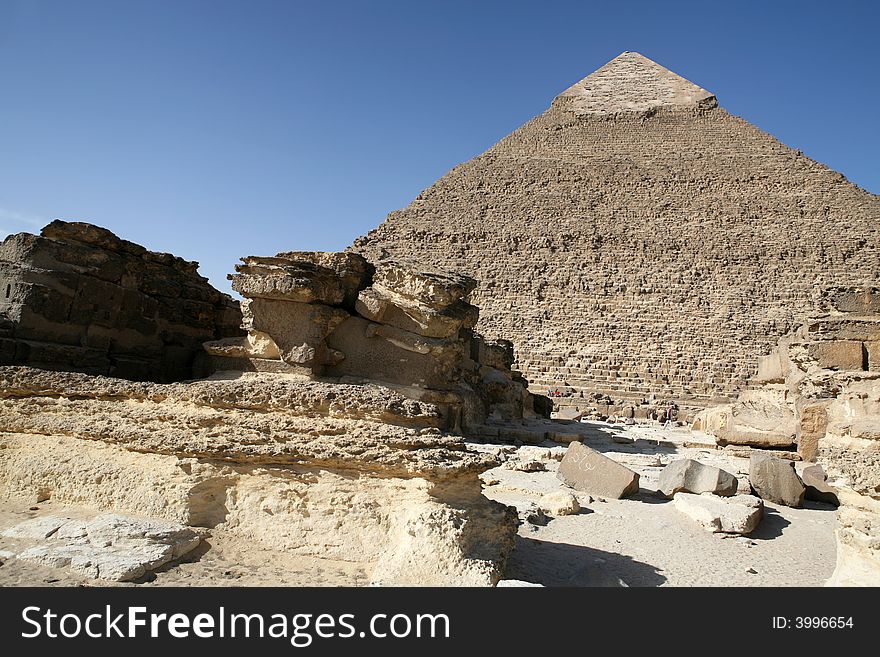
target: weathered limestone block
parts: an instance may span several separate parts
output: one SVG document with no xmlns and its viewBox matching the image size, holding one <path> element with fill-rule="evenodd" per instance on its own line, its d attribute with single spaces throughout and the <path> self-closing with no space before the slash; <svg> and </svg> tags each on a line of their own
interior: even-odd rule
<svg viewBox="0 0 880 657">
<path fill-rule="evenodd" d="M 745 391 L 731 407 L 725 424 L 716 435 L 718 444 L 723 445 L 731 444 L 764 447 L 792 447 L 796 441 L 796 423 L 794 409 L 788 399 L 789 393 L 785 387 L 770 385 L 760 389 Z"/>
<path fill-rule="evenodd" d="M 758 383 L 780 383 L 784 382 L 785 376 L 785 370 L 779 349 L 775 349 L 768 355 L 758 357 L 758 371 L 755 380 Z"/>
<path fill-rule="evenodd" d="M 705 493 L 713 493 L 720 496 L 731 496 L 736 494 L 738 486 L 737 478 L 732 474 L 715 467 L 708 466 L 691 459 L 680 459 L 667 464 L 660 473 L 658 487 L 659 492 L 671 500 L 679 492 L 685 492 L 698 494 Z"/>
<path fill-rule="evenodd" d="M 856 341 L 838 340 L 840 341 L 825 341 L 812 344 L 808 347 L 810 356 L 817 360 L 820 367 L 830 369 L 846 371 L 856 371 L 865 369 L 865 351 L 862 342 Z"/>
<path fill-rule="evenodd" d="M 197 272 L 198 265 L 167 254 L 149 252 L 141 246 L 122 240 L 108 230 L 87 224 L 56 221 L 43 228 L 41 237 L 24 233 L 8 236 L 0 246 L 0 312 L 7 324 L 0 353 L 0 364 L 27 364 L 46 369 L 82 371 L 139 380 L 169 381 L 192 378 L 194 360 L 202 353 L 201 342 L 241 335 L 239 304 L 210 286 Z"/>
<path fill-rule="evenodd" d="M 835 310 L 846 313 L 854 313 L 860 315 L 880 315 L 880 291 L 876 288 L 860 289 L 843 289 L 832 291 L 829 295 L 829 299 L 830 303 Z"/>
<path fill-rule="evenodd" d="M 375 288 L 368 288 L 359 293 L 355 308 L 362 317 L 375 322 L 392 326 L 424 336 L 438 338 L 448 338 L 456 335 L 462 327 L 470 329 L 477 323 L 479 312 L 477 308 L 461 300 L 448 307 L 438 310 L 428 305 L 414 301 L 398 295 L 392 295 Z"/>
<path fill-rule="evenodd" d="M 322 366 L 338 361 L 342 355 L 334 353 L 327 345 L 326 339 L 339 325 L 349 317 L 348 313 L 341 309 L 317 303 L 301 303 L 263 298 L 249 298 L 242 302 L 243 325 L 249 331 L 258 331 L 269 335 L 277 346 L 282 360 L 289 364 L 303 366 L 320 373 Z"/>
<path fill-rule="evenodd" d="M 378 324 L 350 315 L 326 338 L 329 348 L 343 355 L 342 359 L 328 365 L 324 372 L 326 376 L 335 377 L 346 376 L 439 390 L 451 390 L 458 386 L 460 375 L 456 366 L 463 357 L 464 346 L 459 342 L 438 340 L 421 336 L 391 327 Z"/>
<path fill-rule="evenodd" d="M 869 341 L 864 343 L 863 343 L 866 351 L 868 363 L 867 371 L 880 372 L 880 341 Z"/>
<path fill-rule="evenodd" d="M 801 407 L 798 411 L 798 421 L 796 427 L 796 437 L 798 448 L 798 453 L 804 461 L 815 461 L 818 452 L 819 442 L 826 435 L 828 423 L 827 410 L 830 402 L 799 403 Z"/>
<path fill-rule="evenodd" d="M 303 260 L 290 260 L 286 258 L 249 256 L 241 259 L 244 264 L 235 267 L 237 273 L 229 276 L 233 289 L 247 298 L 256 298 L 304 303 L 316 302 L 329 305 L 341 304 L 346 296 L 341 281 L 334 270 Z"/>
<path fill-rule="evenodd" d="M 424 304 L 436 309 L 448 308 L 471 293 L 477 285 L 477 280 L 461 274 L 445 272 L 443 267 L 438 267 L 438 271 L 424 271 L 419 266 L 408 263 L 383 262 L 377 266 L 372 286 L 381 292 L 392 293 Z"/>
<path fill-rule="evenodd" d="M 558 470 L 558 476 L 567 486 L 607 498 L 620 499 L 639 491 L 639 475 L 633 471 L 577 441 L 570 443 Z"/>
<path fill-rule="evenodd" d="M 751 495 L 737 495 L 730 497 L 721 497 L 708 493 L 698 495 L 684 492 L 679 492 L 674 495 L 673 506 L 711 532 L 742 534 L 749 534 L 757 528 L 763 516 L 763 500 Z"/>
<path fill-rule="evenodd" d="M 277 253 L 276 257 L 299 262 L 308 262 L 332 270 L 336 275 L 343 290 L 343 296 L 342 305 L 352 311 L 360 291 L 369 286 L 372 281 L 374 267 L 359 254 L 348 252 L 313 252 L 293 251 Z"/>
<path fill-rule="evenodd" d="M 805 487 L 795 471 L 793 462 L 780 459 L 769 454 L 753 450 L 750 455 L 749 481 L 756 494 L 763 499 L 771 502 L 799 508 L 802 504 L 805 493 Z"/>
</svg>

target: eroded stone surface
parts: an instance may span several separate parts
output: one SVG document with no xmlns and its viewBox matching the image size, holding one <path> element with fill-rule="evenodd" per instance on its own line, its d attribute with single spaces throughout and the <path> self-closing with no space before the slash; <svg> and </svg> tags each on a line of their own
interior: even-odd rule
<svg viewBox="0 0 880 657">
<path fill-rule="evenodd" d="M 203 342 L 241 335 L 238 302 L 214 289 L 197 271 L 198 264 L 164 253 L 157 253 L 116 236 L 108 230 L 85 223 L 54 221 L 43 229 L 40 236 L 23 233 L 8 236 L 0 245 L 0 364 L 20 364 L 56 370 L 69 370 L 133 379 L 165 382 L 193 378 L 193 365 Z"/>
<path fill-rule="evenodd" d="M 19 559 L 57 568 L 68 568 L 79 574 L 94 578 L 115 581 L 131 581 L 193 550 L 201 541 L 199 534 L 185 526 L 175 523 L 115 514 L 104 514 L 87 521 L 75 520 L 49 516 L 22 523 L 3 532 L 3 536 L 36 540 L 37 544 L 26 547 L 15 556 Z M 42 530 L 35 531 L 38 524 L 42 527 L 54 525 L 55 530 L 44 536 Z"/>
<path fill-rule="evenodd" d="M 720 497 L 711 493 L 697 494 L 679 492 L 674 495 L 673 503 L 678 510 L 710 531 L 737 534 L 749 534 L 757 528 L 763 515 L 763 503 L 760 498 L 749 495 L 738 495 L 731 497 Z"/>
<path fill-rule="evenodd" d="M 308 557 L 336 559 L 352 563 L 377 583 L 407 585 L 493 585 L 501 575 L 504 562 L 513 545 L 516 513 L 482 496 L 478 474 L 499 461 L 490 454 L 467 451 L 462 436 L 446 434 L 433 427 L 442 412 L 436 405 L 407 398 L 387 387 L 319 382 L 279 375 L 244 374 L 234 379 L 162 385 L 6 366 L 0 370 L 0 497 L 30 501 L 47 500 L 82 505 L 98 510 L 117 509 L 189 525 L 219 528 L 272 549 L 287 550 Z M 33 558 L 82 560 L 78 549 L 61 553 L 38 551 Z"/>
</svg>

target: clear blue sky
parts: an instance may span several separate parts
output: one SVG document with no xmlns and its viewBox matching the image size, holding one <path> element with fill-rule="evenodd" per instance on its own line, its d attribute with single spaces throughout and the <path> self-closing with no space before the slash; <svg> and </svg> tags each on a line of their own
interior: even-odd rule
<svg viewBox="0 0 880 657">
<path fill-rule="evenodd" d="M 880 11 L 876 2 L 714 2 L 394 1 L 94 1 L 0 0 L 0 234 L 37 229 L 53 217 L 94 222 L 140 244 L 202 262 L 201 272 L 226 291 L 225 275 L 240 256 L 294 249 L 336 251 L 381 222 L 389 211 L 403 206 L 453 166 L 476 155 L 544 109 L 555 95 L 624 50 L 636 50 L 715 93 L 723 106 L 875 193 L 880 192 L 880 58 L 877 33 Z"/>
</svg>

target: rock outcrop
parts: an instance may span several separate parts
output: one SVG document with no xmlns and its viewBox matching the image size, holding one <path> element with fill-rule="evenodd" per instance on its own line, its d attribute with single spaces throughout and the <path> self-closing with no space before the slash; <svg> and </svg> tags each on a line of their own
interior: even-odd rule
<svg viewBox="0 0 880 657">
<path fill-rule="evenodd" d="M 139 380 L 166 382 L 192 378 L 192 365 L 204 341 L 240 335 L 241 317 L 237 301 L 213 288 L 197 271 L 198 263 L 186 261 L 169 254 L 152 252 L 139 245 L 120 239 L 108 230 L 84 223 L 53 221 L 38 236 L 26 233 L 11 235 L 0 244 L 0 364 L 19 364 L 54 370 L 68 370 Z"/>
<path fill-rule="evenodd" d="M 429 272 L 401 262 L 383 262 L 375 268 L 357 253 L 284 252 L 272 257 L 247 257 L 236 267 L 237 273 L 230 276 L 234 289 L 243 294 L 243 325 L 247 336 L 205 343 L 208 359 L 203 373 L 226 370 L 290 373 L 322 380 L 352 383 L 377 382 L 394 387 L 410 398 L 435 405 L 442 419 L 440 428 L 482 434 L 487 421 L 519 421 L 549 414 L 549 404 L 528 392 L 528 382 L 512 368 L 514 360 L 513 345 L 507 341 L 487 341 L 473 331 L 480 311 L 466 300 L 478 282 L 455 273 Z"/>
<path fill-rule="evenodd" d="M 0 497 L 35 502 L 48 499 L 101 511 L 111 510 L 197 527 L 220 528 L 266 546 L 298 554 L 358 563 L 375 583 L 405 585 L 492 585 L 499 579 L 507 553 L 512 549 L 517 523 L 515 511 L 483 497 L 478 474 L 498 463 L 492 456 L 468 451 L 462 437 L 441 432 L 442 413 L 435 404 L 411 399 L 386 386 L 321 382 L 274 374 L 240 373 L 234 377 L 165 385 L 19 367 L 0 367 Z M 51 560 L 57 549 L 40 557 Z"/>
<path fill-rule="evenodd" d="M 517 366 L 538 390 L 570 388 L 576 393 L 604 392 L 615 399 L 670 398 L 704 404 L 736 396 L 750 378 L 756 354 L 767 353 L 779 339 L 822 306 L 822 289 L 834 286 L 865 286 L 880 279 L 880 198 L 719 107 L 713 94 L 634 52 L 624 53 L 559 95 L 544 112 L 476 158 L 455 168 L 351 247 L 374 262 L 409 257 L 428 269 L 443 265 L 481 281 L 471 297 L 482 313 L 476 329 L 488 337 L 513 339 L 518 349 Z"/>
</svg>

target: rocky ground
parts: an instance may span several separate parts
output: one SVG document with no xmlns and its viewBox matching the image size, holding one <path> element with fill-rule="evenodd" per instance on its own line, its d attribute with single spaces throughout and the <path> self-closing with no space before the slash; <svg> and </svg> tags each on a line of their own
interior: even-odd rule
<svg viewBox="0 0 880 657">
<path fill-rule="evenodd" d="M 506 578 L 552 586 L 822 586 L 835 567 L 835 506 L 806 501 L 801 509 L 765 503 L 765 516 L 756 531 L 746 538 L 710 533 L 675 508 L 672 502 L 654 494 L 660 469 L 672 460 L 688 457 L 738 475 L 740 493 L 748 492 L 748 460 L 717 449 L 708 436 L 682 428 L 662 430 L 657 424 L 626 426 L 592 422 L 583 424 L 590 437 L 584 443 L 640 473 L 640 493 L 626 499 L 594 499 L 585 493 L 576 493 L 582 510 L 577 514 L 550 519 L 545 525 L 526 522 L 520 527 L 516 547 L 508 564 Z M 555 475 L 565 448 L 549 447 L 522 447 L 513 451 L 507 446 L 481 445 L 479 449 L 508 452 L 506 464 L 483 474 L 486 496 L 518 507 L 521 517 L 529 515 L 544 494 L 565 488 Z M 617 440 L 634 439 L 630 445 L 613 442 Z"/>
<path fill-rule="evenodd" d="M 542 520 L 533 512 L 544 494 L 566 489 L 555 474 L 567 446 L 548 442 L 541 446 L 471 444 L 473 450 L 500 455 L 505 463 L 481 475 L 487 497 L 517 507 L 523 520 L 505 578 L 550 586 L 821 586 L 835 569 L 835 507 L 809 501 L 799 510 L 767 503 L 765 517 L 750 537 L 726 537 L 708 532 L 654 492 L 662 465 L 686 456 L 737 474 L 741 493 L 747 490 L 748 459 L 717 449 L 704 435 L 682 428 L 662 430 L 658 425 L 611 425 L 597 422 L 580 424 L 577 429 L 588 436 L 585 443 L 641 474 L 639 494 L 624 500 L 600 499 L 576 491 L 581 510 L 576 514 Z M 202 543 L 189 553 L 131 582 L 111 584 L 125 586 L 332 585 L 367 585 L 369 578 L 356 564 L 292 554 L 284 550 L 267 549 L 217 527 L 202 530 Z M 0 586 L 32 585 L 89 586 L 108 584 L 69 571 L 23 561 L 7 555 L 0 558 Z M 97 513 L 47 500 L 35 505 L 6 504 L 0 513 L 0 533 L 28 519 L 50 517 L 90 519 Z M 0 551 L 16 553 L 34 544 L 34 540 L 0 537 Z"/>
</svg>

